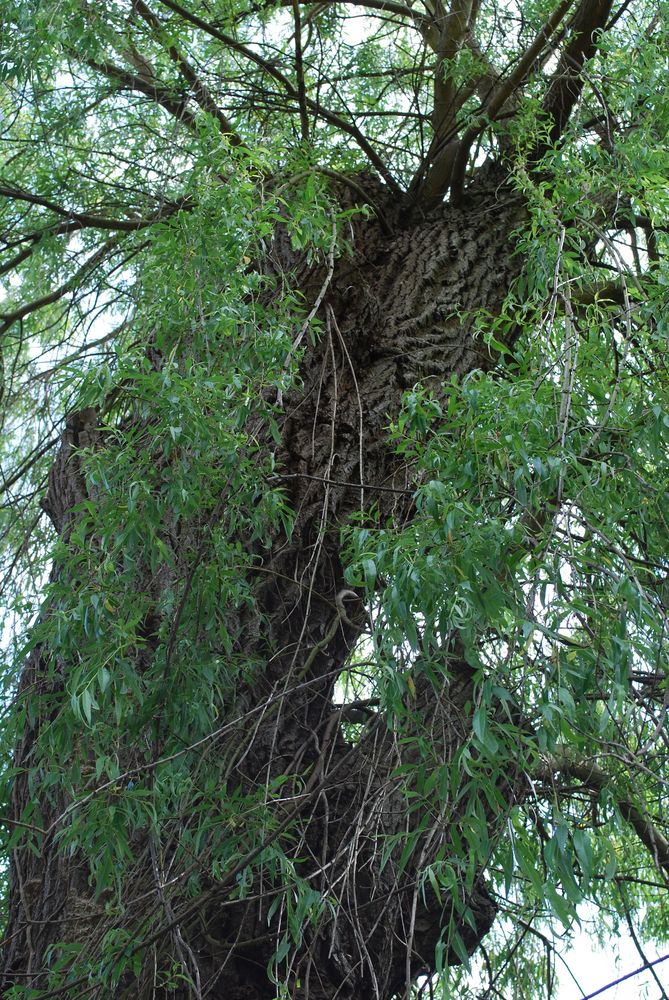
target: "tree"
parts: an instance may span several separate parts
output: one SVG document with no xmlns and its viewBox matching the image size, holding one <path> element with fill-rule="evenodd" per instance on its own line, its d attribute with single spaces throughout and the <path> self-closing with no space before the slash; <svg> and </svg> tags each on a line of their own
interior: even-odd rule
<svg viewBox="0 0 669 1000">
<path fill-rule="evenodd" d="M 658 941 L 667 937 L 667 672 L 669 379 L 666 366 L 669 100 L 666 85 L 669 9 L 657 0 L 567 0 L 307 3 L 204 0 L 9 0 L 5 5 L 2 172 L 3 598 L 14 631 L 6 630 L 3 836 L 7 857 L 3 997 L 346 998 L 471 994 L 469 956 L 484 956 L 484 996 L 550 994 L 554 978 L 552 926 L 571 928 L 585 899 L 613 926 L 643 920 Z"/>
</svg>

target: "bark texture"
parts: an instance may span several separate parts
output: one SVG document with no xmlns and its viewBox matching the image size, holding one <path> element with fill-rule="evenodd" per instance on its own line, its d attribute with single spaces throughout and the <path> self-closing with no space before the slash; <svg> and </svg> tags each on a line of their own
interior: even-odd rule
<svg viewBox="0 0 669 1000">
<path fill-rule="evenodd" d="M 291 539 L 278 535 L 264 558 L 254 612 L 238 612 L 239 645 L 265 665 L 255 680 L 239 690 L 228 730 L 215 744 L 215 753 L 226 762 L 227 788 L 261 789 L 279 775 L 289 775 L 282 801 L 274 807 L 276 827 L 293 831 L 298 873 L 334 903 L 292 958 L 290 996 L 318 1000 L 400 996 L 417 974 L 433 970 L 435 945 L 453 913 L 453 903 L 419 891 L 420 872 L 458 827 L 456 801 L 441 801 L 411 856 L 400 864 L 401 846 L 382 857 L 389 838 L 415 827 L 421 817 L 411 812 L 396 767 L 412 761 L 411 733 L 426 732 L 444 761 L 450 759 L 468 736 L 472 675 L 456 644 L 445 650 L 441 682 L 420 682 L 401 731 L 371 715 L 358 743 L 347 741 L 342 708 L 333 701 L 334 683 L 368 622 L 362 600 L 346 583 L 340 549 L 340 527 L 352 514 L 376 504 L 383 519 L 411 517 L 410 476 L 385 439 L 388 420 L 398 413 L 402 391 L 420 380 L 460 377 L 475 368 L 490 369 L 495 361 L 485 344 L 472 336 L 471 313 L 481 308 L 495 314 L 519 269 L 512 234 L 523 220 L 523 204 L 497 174 L 489 171 L 456 207 L 441 205 L 426 217 L 410 211 L 378 184 L 372 192 L 386 219 L 385 229 L 375 219 L 355 224 L 353 255 L 339 260 L 320 307 L 323 337 L 303 355 L 301 389 L 285 399 L 279 463 L 297 519 Z M 139 928 L 144 914 L 161 910 L 160 932 L 150 935 L 136 972 L 121 979 L 117 998 L 204 996 L 229 1000 L 268 1000 L 277 995 L 265 972 L 277 945 L 277 930 L 267 919 L 273 886 L 255 884 L 247 901 L 230 900 L 235 870 L 205 884 L 196 902 L 158 885 L 156 845 L 138 843 L 136 870 L 126 889 L 126 912 Z M 18 847 L 12 857 L 10 922 L 4 950 L 4 984 L 43 988 L 56 941 L 84 941 L 90 954 L 110 924 L 104 900 L 95 900 L 83 857 L 59 853 L 56 830 L 37 838 L 40 854 Z M 85 412 L 69 421 L 44 503 L 58 531 L 67 538 L 71 507 L 87 497 L 75 449 L 96 444 L 95 414 Z M 28 717 L 16 765 L 29 768 L 34 745 L 63 691 L 68 664 L 46 664 L 37 648 L 26 667 L 21 689 L 41 693 L 40 714 Z M 48 828 L 69 803 L 58 789 L 45 790 L 25 771 L 14 785 L 14 819 L 20 819 L 29 800 L 39 800 L 40 826 Z M 465 900 L 470 916 L 459 925 L 468 952 L 474 951 L 494 920 L 495 909 L 481 874 Z M 154 962 L 164 964 L 166 954 L 191 978 L 192 986 L 160 986 L 154 975 Z M 297 263 L 279 233 L 265 266 L 278 271 Z M 302 285 L 312 302 L 324 284 L 324 272 L 301 271 Z M 90 996 L 105 997 L 104 987 L 86 980 L 80 988 Z"/>
</svg>

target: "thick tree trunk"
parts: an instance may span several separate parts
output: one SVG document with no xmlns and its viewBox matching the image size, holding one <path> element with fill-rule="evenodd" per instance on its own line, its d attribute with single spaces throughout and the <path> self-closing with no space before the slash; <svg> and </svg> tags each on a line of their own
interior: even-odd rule
<svg viewBox="0 0 669 1000">
<path fill-rule="evenodd" d="M 419 380 L 457 376 L 495 363 L 484 342 L 473 339 L 468 315 L 480 308 L 496 312 L 520 266 L 510 236 L 523 217 L 522 203 L 492 174 L 457 208 L 442 206 L 427 218 L 403 218 L 388 196 L 375 191 L 395 235 L 386 234 L 375 220 L 356 225 L 354 256 L 339 261 L 320 308 L 324 335 L 304 353 L 301 388 L 286 398 L 279 463 L 296 516 L 292 537 L 277 536 L 263 558 L 254 611 L 238 612 L 239 645 L 266 667 L 238 692 L 227 730 L 215 743 L 215 753 L 226 762 L 227 788 L 260 789 L 287 774 L 281 799 L 272 807 L 276 826 L 265 842 L 290 828 L 299 875 L 335 904 L 306 935 L 289 972 L 290 996 L 326 1000 L 400 995 L 415 975 L 433 970 L 435 946 L 454 911 L 452 902 L 418 890 L 420 872 L 457 829 L 459 806 L 445 799 L 400 865 L 401 846 L 384 854 L 392 836 L 417 829 L 421 816 L 410 811 L 397 768 L 416 757 L 410 736 L 426 731 L 442 760 L 448 761 L 468 736 L 473 673 L 454 647 L 445 651 L 441 683 L 421 681 L 399 732 L 381 716 L 371 717 L 357 744 L 346 740 L 341 709 L 333 699 L 335 681 L 368 621 L 361 596 L 346 585 L 340 549 L 340 527 L 352 514 L 374 503 L 385 520 L 412 516 L 408 473 L 386 442 L 387 422 L 398 412 L 402 391 Z M 159 986 L 153 968 L 169 955 L 202 988 L 201 995 L 229 1000 L 268 1000 L 277 994 L 265 973 L 277 945 L 276 923 L 267 923 L 273 884 L 255 884 L 244 902 L 229 898 L 239 874 L 235 868 L 204 885 L 197 901 L 158 887 L 156 844 L 136 844 L 136 865 L 125 891 L 125 915 L 117 922 L 137 933 L 152 927 L 133 975 L 125 973 L 114 994 L 119 997 L 198 996 L 197 988 Z M 112 924 L 103 899 L 95 899 L 83 855 L 58 852 L 57 827 L 32 838 L 40 852 L 19 845 L 12 856 L 10 920 L 4 950 L 4 983 L 44 989 L 47 969 L 59 954 L 57 941 L 84 943 L 83 959 L 93 954 Z M 44 503 L 60 533 L 67 535 L 70 508 L 86 496 L 75 448 L 96 443 L 94 414 L 86 413 L 70 420 Z M 68 664 L 46 664 L 38 648 L 25 669 L 21 691 L 40 708 L 28 715 L 16 766 L 30 768 L 32 748 L 63 693 Z M 30 822 L 47 829 L 69 805 L 64 795 L 26 770 L 15 779 L 12 819 L 26 821 L 26 803 L 39 802 Z M 495 910 L 481 875 L 465 895 L 470 917 L 456 917 L 467 952 L 473 952 L 493 922 Z M 105 987 L 87 979 L 80 986 L 89 996 L 106 997 Z M 304 275 L 313 301 L 325 274 Z M 149 657 L 158 640 L 154 621 L 143 655 Z M 278 239 L 272 267 L 281 268 L 283 253 Z M 155 907 L 162 911 L 157 925 L 148 919 Z M 155 592 L 166 581 L 146 581 Z"/>
</svg>

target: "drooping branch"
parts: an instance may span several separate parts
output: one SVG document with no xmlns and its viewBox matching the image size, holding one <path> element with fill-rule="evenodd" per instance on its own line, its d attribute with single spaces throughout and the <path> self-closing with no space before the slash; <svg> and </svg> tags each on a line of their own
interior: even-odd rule
<svg viewBox="0 0 669 1000">
<path fill-rule="evenodd" d="M 566 751 L 546 759 L 539 773 L 540 780 L 553 787 L 557 775 L 576 780 L 587 788 L 599 794 L 605 791 L 611 792 L 622 816 L 630 825 L 650 854 L 657 867 L 669 879 L 669 842 L 658 829 L 645 809 L 641 807 L 625 794 L 618 791 L 616 787 L 616 781 L 593 760 L 584 760 Z"/>
</svg>

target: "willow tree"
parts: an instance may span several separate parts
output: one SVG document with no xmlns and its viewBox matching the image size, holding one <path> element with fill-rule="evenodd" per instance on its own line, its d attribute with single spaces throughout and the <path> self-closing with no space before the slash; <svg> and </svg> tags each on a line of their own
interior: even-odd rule
<svg viewBox="0 0 669 1000">
<path fill-rule="evenodd" d="M 645 916 L 646 932 L 661 940 L 667 929 L 667 679 L 669 385 L 666 344 L 669 8 L 657 0 L 368 1 L 335 3 L 233 0 L 7 0 L 4 6 L 2 220 L 2 521 L 5 672 L 3 841 L 7 851 L 3 997 L 384 999 L 426 992 L 467 997 L 470 956 L 483 955 L 483 995 L 550 993 L 554 979 L 553 928 L 572 928 L 584 899 L 600 909 L 602 928 Z"/>
</svg>

